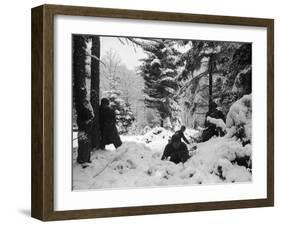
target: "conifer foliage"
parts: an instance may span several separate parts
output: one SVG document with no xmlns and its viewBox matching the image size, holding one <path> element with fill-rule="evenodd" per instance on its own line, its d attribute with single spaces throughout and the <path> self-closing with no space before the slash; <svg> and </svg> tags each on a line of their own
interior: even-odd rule
<svg viewBox="0 0 281 226">
<path fill-rule="evenodd" d="M 156 109 L 158 111 L 160 118 L 160 125 L 165 127 L 171 127 L 171 122 L 172 124 L 178 120 L 177 114 L 178 110 L 178 106 L 176 94 L 179 87 L 177 80 L 177 73 L 178 59 L 180 52 L 176 50 L 174 41 L 162 39 L 154 40 L 149 46 L 143 45 L 143 49 L 147 55 L 147 58 L 142 59 L 142 64 L 139 69 L 140 69 L 140 75 L 143 77 L 145 85 L 144 90 L 145 98 L 145 102 L 147 107 Z"/>
</svg>

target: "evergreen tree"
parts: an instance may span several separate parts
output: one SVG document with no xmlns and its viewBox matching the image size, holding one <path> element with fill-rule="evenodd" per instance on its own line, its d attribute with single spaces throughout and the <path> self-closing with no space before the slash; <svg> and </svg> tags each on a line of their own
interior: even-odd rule
<svg viewBox="0 0 281 226">
<path fill-rule="evenodd" d="M 189 76 L 193 77 L 195 70 L 199 70 L 202 66 L 202 63 L 206 62 L 207 64 L 206 70 L 198 76 L 208 76 L 208 87 L 209 103 L 213 101 L 214 97 L 213 88 L 214 90 L 213 79 L 213 75 L 218 73 L 222 74 L 226 74 L 229 69 L 232 59 L 233 55 L 235 51 L 241 45 L 238 43 L 234 43 L 211 41 L 190 41 L 192 45 L 191 49 L 186 52 L 186 53 L 182 55 L 181 59 L 184 63 L 185 67 L 181 76 L 181 77 L 185 79 Z M 198 80 L 194 79 L 189 80 L 190 85 L 195 85 Z"/>
<path fill-rule="evenodd" d="M 175 47 L 175 41 L 160 39 L 153 42 L 148 45 L 142 45 L 142 47 L 148 56 L 142 60 L 142 64 L 139 69 L 140 69 L 140 75 L 143 77 L 145 84 L 144 90 L 146 107 L 150 108 L 157 109 L 160 117 L 160 124 L 162 127 L 169 126 L 170 122 L 173 124 L 178 120 L 177 113 L 179 111 L 176 94 L 179 87 L 178 86 L 177 78 L 178 72 L 177 74 L 178 57 L 180 54 Z"/>
<path fill-rule="evenodd" d="M 251 92 L 251 44 L 245 43 L 224 42 L 208 41 L 198 41 L 181 41 L 180 45 L 186 45 L 190 43 L 191 48 L 181 55 L 180 61 L 184 64 L 178 79 L 181 81 L 180 95 L 186 98 L 185 102 L 191 111 L 191 115 L 195 114 L 196 109 L 202 109 L 197 111 L 204 120 L 204 113 L 212 100 L 216 102 L 223 107 L 224 114 L 228 111 L 230 104 L 237 100 L 240 96 Z"/>
<path fill-rule="evenodd" d="M 248 43 L 243 43 L 234 52 L 232 59 L 229 64 L 227 72 L 225 76 L 224 82 L 222 87 L 222 91 L 219 100 L 223 108 L 224 112 L 228 112 L 230 106 L 233 103 L 244 95 L 252 93 L 252 44 Z"/>
<path fill-rule="evenodd" d="M 102 96 L 108 98 L 110 101 L 111 107 L 115 110 L 116 116 L 116 120 L 119 133 L 124 134 L 128 133 L 128 131 L 132 124 L 135 119 L 134 115 L 131 110 L 131 105 L 130 107 L 128 94 L 127 92 L 125 96 L 120 89 L 128 92 L 130 87 L 122 87 L 121 85 L 122 77 L 124 80 L 125 73 L 127 69 L 122 63 L 121 59 L 118 54 L 113 49 L 108 50 L 102 58 L 103 65 L 104 64 L 101 68 L 101 74 L 103 75 L 102 82 L 102 89 L 106 90 L 102 92 Z"/>
</svg>

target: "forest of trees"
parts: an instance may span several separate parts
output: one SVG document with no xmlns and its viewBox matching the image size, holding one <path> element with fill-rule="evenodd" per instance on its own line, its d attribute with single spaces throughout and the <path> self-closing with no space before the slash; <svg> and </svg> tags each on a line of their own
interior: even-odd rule
<svg viewBox="0 0 281 226">
<path fill-rule="evenodd" d="M 99 144 L 99 103 L 101 97 L 108 97 L 117 113 L 117 124 L 121 133 L 127 134 L 130 128 L 136 127 L 137 123 L 140 129 L 146 126 L 145 121 L 149 126 L 156 125 L 171 129 L 181 124 L 195 128 L 203 126 L 205 115 L 209 108 L 210 102 L 214 101 L 226 115 L 232 103 L 244 95 L 251 93 L 252 65 L 252 47 L 250 43 L 242 43 L 211 41 L 128 38 L 118 39 L 129 48 L 142 48 L 146 55 L 140 62 L 140 66 L 135 71 L 127 69 L 116 52 L 109 50 L 104 56 L 100 56 L 100 37 L 88 35 L 73 35 L 73 90 L 74 124 L 77 123 L 79 134 L 78 139 L 79 149 L 88 148 L 97 148 Z"/>
<path fill-rule="evenodd" d="M 214 100 L 226 115 L 231 104 L 244 95 L 251 93 L 251 81 L 252 77 L 251 58 L 251 43 L 245 43 L 222 42 L 212 41 L 176 40 L 158 39 L 148 45 L 142 46 L 147 55 L 140 67 L 140 75 L 144 78 L 145 84 L 144 92 L 145 94 L 145 102 L 147 107 L 157 109 L 160 119 L 159 126 L 173 127 L 180 123 L 195 128 L 198 126 L 203 126 L 205 115 L 209 109 L 210 103 Z M 182 46 L 188 46 L 188 48 L 181 50 Z M 165 121 L 169 125 L 164 125 Z"/>
</svg>

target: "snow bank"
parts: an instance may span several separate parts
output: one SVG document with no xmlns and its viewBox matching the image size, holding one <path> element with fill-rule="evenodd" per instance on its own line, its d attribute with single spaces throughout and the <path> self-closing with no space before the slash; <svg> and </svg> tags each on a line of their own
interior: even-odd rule
<svg viewBox="0 0 281 226">
<path fill-rule="evenodd" d="M 221 119 L 211 118 L 213 117 L 208 116 L 207 119 L 207 121 L 215 125 L 216 125 L 216 127 L 220 128 L 224 131 L 228 130 L 227 129 L 225 124 L 223 120 Z"/>
<path fill-rule="evenodd" d="M 148 143 L 155 142 L 166 142 L 170 139 L 173 134 L 173 132 L 169 130 L 167 130 L 162 127 L 155 127 L 149 131 L 143 136 L 142 141 L 148 144 Z"/>
<path fill-rule="evenodd" d="M 248 156 L 249 158 L 251 154 L 251 146 L 247 145 L 244 147 L 234 139 L 224 138 L 215 138 L 204 143 L 198 144 L 197 149 L 191 152 L 191 158 L 184 164 L 175 164 L 169 161 L 161 161 L 162 150 L 154 151 L 146 144 L 138 142 L 124 142 L 123 145 L 114 151 L 95 151 L 91 158 L 92 162 L 89 167 L 84 169 L 74 161 L 73 172 L 73 189 L 89 189 L 120 188 L 158 186 L 182 185 L 195 184 L 210 184 L 223 183 L 246 182 L 251 181 L 251 172 L 244 166 L 238 165 L 235 159 Z"/>
<path fill-rule="evenodd" d="M 165 129 L 166 128 L 160 127 L 155 127 L 149 131 L 143 136 L 141 140 L 145 143 L 147 144 L 157 142 L 162 142 L 167 143 L 174 133 L 174 131 Z M 195 136 L 198 132 L 197 130 L 186 128 L 185 132 L 184 133 L 187 139 L 191 136 Z M 176 131 L 180 129 L 180 124 L 179 126 L 175 128 L 175 132 Z"/>
<path fill-rule="evenodd" d="M 229 131 L 233 133 L 237 132 L 238 127 L 239 128 L 243 128 L 243 129 L 245 133 L 245 138 L 249 140 L 251 140 L 252 120 L 252 97 L 250 93 L 249 95 L 245 95 L 240 99 L 238 100 L 231 106 L 226 118 L 226 126 L 229 128 L 233 128 Z M 229 133 L 228 136 L 230 136 Z"/>
<path fill-rule="evenodd" d="M 97 151 L 91 156 L 92 163 L 87 169 L 83 169 L 78 164 L 74 163 L 73 175 L 74 185 L 73 189 L 113 188 L 128 187 L 134 187 L 155 186 L 160 185 L 165 183 L 165 179 L 166 171 L 171 171 L 169 167 L 176 167 L 172 162 L 162 161 L 160 159 L 162 153 L 158 152 L 153 153 L 145 144 L 133 142 L 127 142 L 115 151 Z"/>
<path fill-rule="evenodd" d="M 238 142 L 234 139 L 226 138 L 214 138 L 206 142 L 199 144 L 193 156 L 188 161 L 185 165 L 187 165 L 191 168 L 196 169 L 196 172 L 199 172 L 200 177 L 202 183 L 211 182 L 210 180 L 214 175 L 216 179 L 215 182 L 245 182 L 251 180 L 251 174 L 249 169 L 247 169 L 250 165 L 250 161 L 248 166 L 238 165 L 237 160 L 243 158 L 247 159 L 251 159 L 251 144 L 244 147 Z M 202 173 L 204 176 L 202 179 Z"/>
</svg>

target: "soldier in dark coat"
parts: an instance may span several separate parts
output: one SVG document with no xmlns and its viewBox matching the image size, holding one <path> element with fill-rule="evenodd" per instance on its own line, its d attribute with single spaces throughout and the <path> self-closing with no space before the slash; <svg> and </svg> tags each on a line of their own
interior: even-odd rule
<svg viewBox="0 0 281 226">
<path fill-rule="evenodd" d="M 106 97 L 101 100 L 101 105 L 99 111 L 100 126 L 101 134 L 101 143 L 100 147 L 101 149 L 105 149 L 105 145 L 112 144 L 114 144 L 115 148 L 117 148 L 121 146 L 122 142 L 118 133 L 118 131 L 115 124 L 116 123 L 116 119 L 114 110 L 109 106 L 109 101 Z"/>
<path fill-rule="evenodd" d="M 163 153 L 161 160 L 165 160 L 169 158 L 170 157 L 169 161 L 171 161 L 177 164 L 181 162 L 183 163 L 187 161 L 189 157 L 189 155 L 187 147 L 182 141 L 181 143 L 181 139 L 179 136 L 175 135 L 173 135 L 170 143 L 167 144 Z"/>
<path fill-rule="evenodd" d="M 179 139 L 183 139 L 186 144 L 190 144 L 190 143 L 187 139 L 184 134 L 184 132 L 186 129 L 186 127 L 185 126 L 181 126 L 181 129 L 177 131 L 176 131 L 174 135 L 178 136 L 179 137 L 181 138 Z"/>
<path fill-rule="evenodd" d="M 222 119 L 224 123 L 225 121 L 225 117 L 223 113 L 219 110 L 217 109 L 217 105 L 215 102 L 211 102 L 210 105 L 210 110 L 207 112 L 205 121 L 205 125 L 206 129 L 203 131 L 202 136 L 202 141 L 204 142 L 210 139 L 211 137 L 216 136 L 220 136 L 224 135 L 224 132 L 214 124 L 208 121 L 207 118 L 208 117 L 214 118 L 217 119 Z"/>
</svg>

